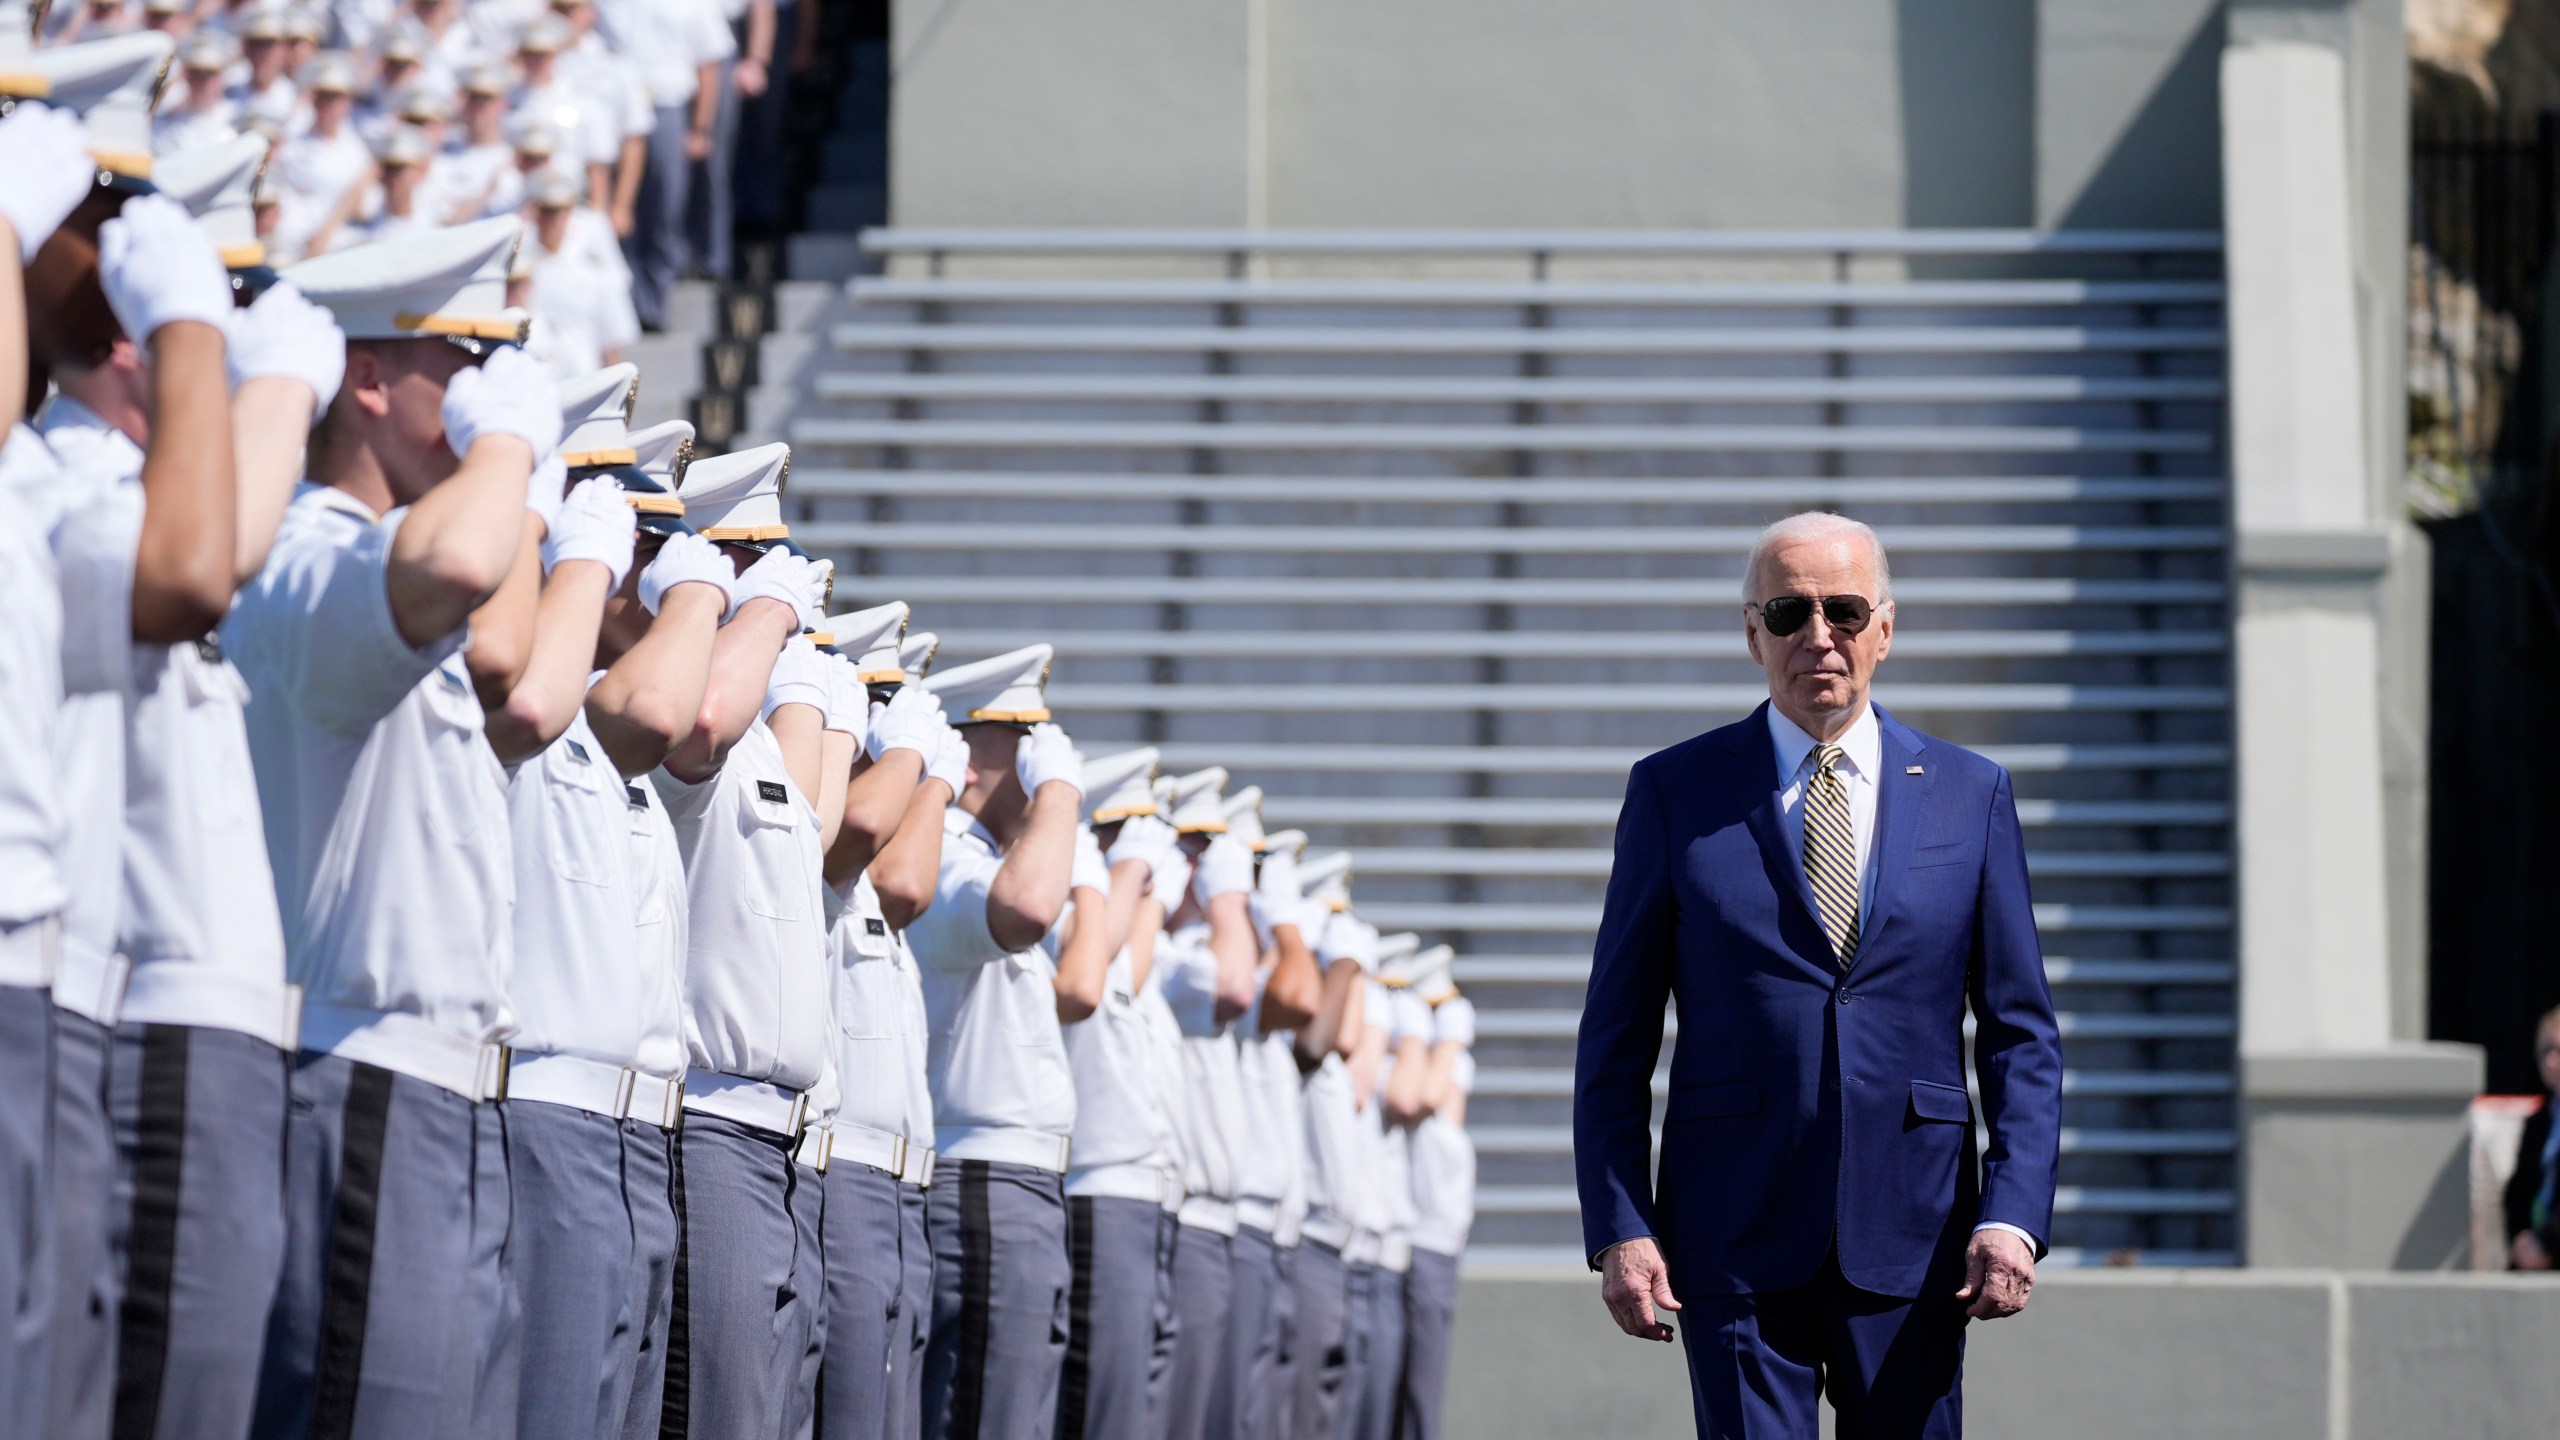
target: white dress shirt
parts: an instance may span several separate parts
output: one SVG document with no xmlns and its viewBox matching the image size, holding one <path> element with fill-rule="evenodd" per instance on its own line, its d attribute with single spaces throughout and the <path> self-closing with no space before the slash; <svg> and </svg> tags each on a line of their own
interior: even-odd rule
<svg viewBox="0 0 2560 1440">
<path fill-rule="evenodd" d="M 1424 1118 L 1412 1133 L 1410 1158 L 1415 1216 L 1410 1234 L 1414 1248 L 1453 1257 L 1463 1252 L 1473 1221 L 1477 1163 L 1475 1148 L 1463 1127 L 1439 1111 Z M 1473 1004 L 1463 997 L 1452 997 L 1432 1010 L 1431 1046 L 1451 1043 L 1471 1047 L 1475 1034 Z M 1463 1049 L 1456 1055 L 1451 1077 L 1452 1087 L 1462 1095 L 1472 1091 L 1475 1065 L 1472 1055 Z"/>
<path fill-rule="evenodd" d="M 633 962 L 637 900 L 625 783 L 588 723 L 582 709 L 551 745 L 520 763 L 507 781 L 507 801 L 517 858 L 513 923 L 517 960 L 510 995 L 521 1026 L 512 1042 L 519 1052 L 565 1055 L 614 1066 L 635 1065 L 648 1023 L 646 977 Z"/>
<path fill-rule="evenodd" d="M 1077 1096 L 1071 1167 L 1065 1184 L 1068 1195 L 1145 1200 L 1161 1204 L 1179 1171 L 1171 1114 L 1160 1086 L 1149 1019 L 1133 981 L 1133 957 L 1125 946 L 1107 967 L 1102 1001 L 1088 1018 L 1063 1028 Z"/>
<path fill-rule="evenodd" d="M 57 570 L 25 497 L 59 478 L 51 450 L 31 429 L 19 423 L 0 447 L 0 600 L 11 622 L 0 630 L 0 932 L 15 934 L 31 923 L 59 916 L 68 898 L 60 857 L 65 804 L 51 758 L 52 738 L 60 717 L 62 693 L 62 612 Z M 50 941 L 41 951 L 14 944 L 0 958 L 0 985 L 40 987 L 52 981 Z"/>
<path fill-rule="evenodd" d="M 1245 1125 L 1244 1083 L 1236 1039 L 1216 1017 L 1217 961 L 1206 924 L 1193 924 L 1159 939 L 1156 963 L 1164 969 L 1164 995 L 1181 1029 L 1184 1084 L 1190 1101 L 1185 1118 L 1186 1188 L 1191 1196 L 1182 1213 L 1184 1223 L 1232 1235 L 1235 1227 L 1233 1203 L 1240 1195 L 1240 1147 Z"/>
<path fill-rule="evenodd" d="M 926 1079 L 929 1026 L 917 962 L 903 935 L 889 928 L 876 891 L 867 875 L 858 875 L 830 932 L 836 1037 L 836 1068 L 842 1085 L 835 1122 L 840 1126 L 857 1126 L 904 1138 L 928 1148 L 933 1136 L 932 1103 Z"/>
<path fill-rule="evenodd" d="M 633 925 L 635 982 L 642 992 L 646 1026 L 633 1066 L 642 1073 L 669 1080 L 683 1077 L 690 1057 L 685 1040 L 685 964 L 690 941 L 687 883 L 680 846 L 665 806 L 650 784 L 625 781 L 623 788 L 630 846 L 635 910 Z"/>
<path fill-rule="evenodd" d="M 945 812 L 945 841 L 934 903 L 908 930 L 918 960 L 932 1030 L 928 1073 L 935 1105 L 937 1150 L 944 1160 L 978 1159 L 1040 1165 L 1063 1173 L 1077 1109 L 1072 1075 L 1056 1012 L 1055 963 L 1039 943 L 1008 953 L 991 936 L 987 912 L 988 893 L 1003 864 L 1001 848 L 976 818 L 956 806 Z"/>
</svg>

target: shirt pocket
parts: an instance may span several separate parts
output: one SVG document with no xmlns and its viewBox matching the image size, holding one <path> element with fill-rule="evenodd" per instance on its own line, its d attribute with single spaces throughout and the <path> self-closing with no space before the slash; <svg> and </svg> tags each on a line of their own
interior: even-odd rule
<svg viewBox="0 0 2560 1440">
<path fill-rule="evenodd" d="M 428 755 L 395 763 L 419 765 L 424 772 L 412 787 L 426 830 L 441 842 L 470 848 L 482 844 L 487 818 L 476 787 L 464 778 L 497 771 L 497 761 L 486 745 L 481 706 L 462 661 L 456 656 L 441 663 L 423 679 L 411 695 L 419 700 L 420 726 Z M 502 777 L 492 776 L 490 795 L 502 788 Z M 386 737 L 378 726 L 373 743 L 379 745 Z"/>
<path fill-rule="evenodd" d="M 1000 965 L 1005 992 L 1003 998 L 1009 1037 L 1016 1045 L 1058 1047 L 1063 1045 L 1056 1019 L 1054 982 L 1033 956 L 1033 952 L 1023 952 L 1008 956 Z"/>
<path fill-rule="evenodd" d="M 846 970 L 837 987 L 837 1021 L 839 1030 L 847 1039 L 876 1040 L 891 1038 L 897 1000 L 894 943 L 883 918 L 856 910 L 849 911 L 839 922 L 847 931 L 841 961 Z"/>
<path fill-rule="evenodd" d="M 628 861 L 627 827 L 610 823 L 596 824 L 598 817 L 612 815 L 615 806 L 626 804 L 619 795 L 619 779 L 582 741 L 564 739 L 545 765 L 544 800 L 550 824 L 547 850 L 552 871 L 560 880 L 581 885 L 606 886 L 613 884 Z"/>
<path fill-rule="evenodd" d="M 1923 1121 L 1965 1124 L 1972 1120 L 1969 1093 L 1961 1086 L 1915 1079 L 1910 1085 L 1910 1101 L 1913 1118 Z"/>
<path fill-rule="evenodd" d="M 177 668 L 177 694 L 185 700 L 185 753 L 178 762 L 185 767 L 197 823 L 207 833 L 234 834 L 261 830 L 243 714 L 249 693 L 245 682 L 227 662 L 201 660 L 192 646 L 172 647 L 171 664 Z"/>
<path fill-rule="evenodd" d="M 795 802 L 783 781 L 749 780 L 739 803 L 738 826 L 751 860 L 750 877 L 741 886 L 740 902 L 751 912 L 782 924 L 816 923 L 811 907 L 817 882 L 815 874 L 803 875 L 797 851 Z"/>
</svg>

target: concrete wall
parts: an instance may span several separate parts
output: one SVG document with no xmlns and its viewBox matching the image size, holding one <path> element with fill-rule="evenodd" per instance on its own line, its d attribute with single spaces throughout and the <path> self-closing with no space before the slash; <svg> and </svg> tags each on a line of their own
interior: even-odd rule
<svg viewBox="0 0 2560 1440">
<path fill-rule="evenodd" d="M 1966 1432 L 1980 1440 L 2070 1435 L 2075 1440 L 2385 1440 L 2390 1437 L 2549 1435 L 2560 1411 L 2560 1283 L 2505 1276 L 2392 1276 L 2313 1271 L 2055 1271 L 2047 1271 L 2024 1318 L 1974 1327 L 1967 1343 Z M 1462 1288 L 1448 1433 L 1472 1437 L 1607 1435 L 1613 1440 L 1667 1440 L 1692 1434 L 1682 1351 L 1619 1336 L 1597 1303 L 1597 1277 L 1478 1276 Z"/>
</svg>

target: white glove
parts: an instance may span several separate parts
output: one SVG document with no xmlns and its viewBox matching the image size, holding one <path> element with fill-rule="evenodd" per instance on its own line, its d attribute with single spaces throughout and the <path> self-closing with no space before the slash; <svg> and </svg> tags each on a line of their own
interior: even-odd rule
<svg viewBox="0 0 2560 1440">
<path fill-rule="evenodd" d="M 859 744 L 867 730 L 868 708 L 867 690 L 860 681 L 858 667 L 849 658 L 826 651 L 820 651 L 821 657 L 826 663 L 830 698 L 823 728 L 853 736 Z"/>
<path fill-rule="evenodd" d="M 305 383 L 315 394 L 315 414 L 327 410 L 343 378 L 345 343 L 343 333 L 328 310 L 311 301 L 288 282 L 275 283 L 247 308 L 231 311 L 227 327 L 227 354 L 231 383 L 235 388 L 253 378 L 283 378 Z"/>
<path fill-rule="evenodd" d="M 459 370 L 448 381 L 441 411 L 448 445 L 457 457 L 466 457 L 474 441 L 484 435 L 505 434 L 524 440 L 532 449 L 536 466 L 553 455 L 561 435 L 561 416 L 556 398 L 556 386 L 544 364 L 519 347 L 499 348 L 478 367 Z"/>
<path fill-rule="evenodd" d="M 792 704 L 806 704 L 824 713 L 828 707 L 829 676 L 827 672 L 830 658 L 818 651 L 806 637 L 796 637 L 785 644 L 772 670 L 761 713 L 768 718 L 781 707 Z"/>
<path fill-rule="evenodd" d="M 1223 895 L 1249 893 L 1254 881 L 1251 853 L 1243 843 L 1228 836 L 1221 835 L 1212 839 L 1195 864 L 1194 891 L 1204 907 L 1212 900 Z"/>
<path fill-rule="evenodd" d="M 108 304 L 126 335 L 140 345 L 166 324 L 191 320 L 224 329 L 234 310 L 229 279 L 217 250 L 180 203 L 164 195 L 139 195 L 126 202 L 118 216 L 105 222 L 98 236 L 100 282 Z"/>
<path fill-rule="evenodd" d="M 1293 907 L 1303 900 L 1303 892 L 1296 855 L 1285 849 L 1267 851 L 1263 856 L 1256 882 L 1257 898 L 1270 904 Z M 1275 923 L 1291 923 L 1286 918 L 1275 919 Z"/>
<path fill-rule="evenodd" d="M 551 456 L 537 463 L 528 482 L 526 507 L 541 518 L 547 527 L 555 523 L 568 486 L 567 466 L 556 452 Z"/>
<path fill-rule="evenodd" d="M 772 599 L 791 609 L 796 617 L 803 614 L 803 598 L 807 587 L 805 573 L 813 563 L 786 550 L 770 550 L 739 573 L 731 589 L 734 605 L 741 608 L 752 600 Z"/>
<path fill-rule="evenodd" d="M 1191 885 L 1192 863 L 1177 845 L 1157 860 L 1153 868 L 1148 894 L 1161 904 L 1168 915 L 1180 908 L 1185 890 Z"/>
<path fill-rule="evenodd" d="M 803 580 L 798 612 L 802 629 L 814 629 L 822 624 L 832 599 L 833 559 L 809 561 Z"/>
<path fill-rule="evenodd" d="M 1344 959 L 1354 960 L 1362 970 L 1373 972 L 1376 968 L 1377 930 L 1344 912 L 1336 912 L 1330 917 L 1318 948 L 1318 959 L 1327 966 Z"/>
<path fill-rule="evenodd" d="M 1155 815 L 1139 815 L 1124 821 L 1107 855 L 1107 862 L 1114 867 L 1126 861 L 1136 860 L 1146 864 L 1152 869 L 1160 863 L 1163 855 L 1179 848 L 1179 835 L 1170 824 Z"/>
<path fill-rule="evenodd" d="M 545 574 L 564 561 L 592 561 L 603 564 L 610 574 L 608 593 L 618 591 L 632 564 L 638 515 L 627 503 L 621 483 L 607 475 L 585 480 L 561 503 L 541 545 Z"/>
<path fill-rule="evenodd" d="M 930 762 L 935 755 L 945 723 L 945 713 L 939 696 L 919 685 L 905 685 L 885 704 L 872 707 L 868 751 L 875 762 L 891 749 L 911 749 Z"/>
<path fill-rule="evenodd" d="M 969 746 L 957 728 L 946 723 L 941 730 L 939 741 L 929 756 L 927 778 L 941 780 L 948 786 L 955 798 L 966 789 L 969 760 Z"/>
<path fill-rule="evenodd" d="M 6 120 L 0 120 L 0 215 L 8 220 L 18 239 L 22 263 L 31 262 L 40 247 L 90 192 L 98 170 L 90 155 L 84 127 L 71 111 L 22 102 Z"/>
<path fill-rule="evenodd" d="M 665 594 L 681 584 L 700 583 L 711 585 L 723 596 L 723 618 L 733 606 L 729 598 L 738 579 L 730 558 L 712 542 L 693 534 L 679 533 L 667 537 L 654 561 L 641 572 L 638 596 L 644 608 L 652 615 L 659 613 Z"/>
<path fill-rule="evenodd" d="M 1079 826 L 1074 856 L 1071 865 L 1071 889 L 1086 888 L 1096 890 L 1107 896 L 1110 892 L 1110 874 L 1098 841 L 1089 826 Z"/>
<path fill-rule="evenodd" d="M 1082 759 L 1063 730 L 1052 722 L 1035 725 L 1019 742 L 1016 755 L 1016 771 L 1026 796 L 1036 797 L 1045 783 L 1063 783 L 1081 797 Z"/>
</svg>

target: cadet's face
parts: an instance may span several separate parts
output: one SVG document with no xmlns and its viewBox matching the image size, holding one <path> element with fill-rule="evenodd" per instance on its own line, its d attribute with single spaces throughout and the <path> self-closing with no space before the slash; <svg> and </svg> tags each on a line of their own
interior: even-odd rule
<svg viewBox="0 0 2560 1440">
<path fill-rule="evenodd" d="M 1862 543 L 1840 536 L 1778 546 L 1763 558 L 1753 594 L 1756 603 L 1787 595 L 1818 597 L 1853 595 L 1866 598 L 1875 608 L 1865 628 L 1854 636 L 1832 627 L 1818 605 L 1805 625 L 1787 637 L 1767 633 L 1756 605 L 1746 612 L 1746 637 L 1751 656 L 1765 668 L 1773 705 L 1816 739 L 1830 739 L 1846 728 L 1867 700 L 1874 670 L 1890 650 L 1894 607 L 1877 601 L 1873 570 Z"/>
<path fill-rule="evenodd" d="M 461 348 L 438 340 L 409 340 L 378 345 L 350 346 L 349 375 L 364 385 L 359 398 L 383 435 L 373 448 L 381 458 L 397 504 L 412 503 L 454 472 L 461 461 L 446 444 L 441 408 L 450 378 L 480 361 Z"/>
</svg>

